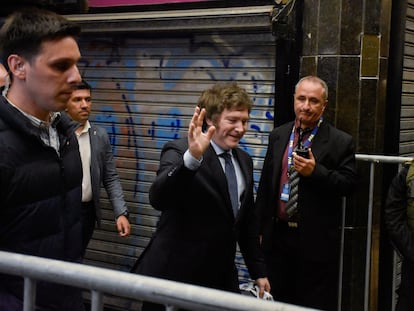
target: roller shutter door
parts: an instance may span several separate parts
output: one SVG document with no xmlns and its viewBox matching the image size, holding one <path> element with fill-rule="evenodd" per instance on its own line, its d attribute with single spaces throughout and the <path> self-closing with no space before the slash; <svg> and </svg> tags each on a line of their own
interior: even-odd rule
<svg viewBox="0 0 414 311">
<path fill-rule="evenodd" d="M 407 5 L 406 26 L 404 50 L 402 91 L 401 106 L 400 138 L 400 155 L 405 156 L 410 156 L 414 155 L 414 0 L 409 0 Z"/>
<path fill-rule="evenodd" d="M 403 62 L 403 70 L 401 100 L 400 138 L 399 155 L 404 156 L 414 156 L 414 0 L 409 0 L 407 4 L 406 21 L 405 36 Z M 396 304 L 398 297 L 396 292 L 401 282 L 401 259 L 398 253 L 394 250 L 393 255 L 393 279 L 391 292 L 392 302 L 392 310 L 395 310 Z"/>
<path fill-rule="evenodd" d="M 148 192 L 157 170 L 162 146 L 170 140 L 186 136 L 188 124 L 201 91 L 217 82 L 236 81 L 249 92 L 254 103 L 248 130 L 240 145 L 254 158 L 254 177 L 257 185 L 267 145 L 267 137 L 273 126 L 274 103 L 275 43 L 269 27 L 266 31 L 255 29 L 241 32 L 217 31 L 187 32 L 183 35 L 179 30 L 155 35 L 111 32 L 88 34 L 79 39 L 82 56 L 79 68 L 84 78 L 92 85 L 93 111 L 91 121 L 103 126 L 108 131 L 129 210 L 132 233 L 127 239 L 117 236 L 112 208 L 104 190 L 102 190 L 103 221 L 101 229 L 96 229 L 86 254 L 87 264 L 125 271 L 129 271 L 147 244 L 155 228 L 159 214 L 149 205 Z M 237 255 L 241 282 L 249 281 L 249 276 L 240 254 Z M 126 309 L 126 305 L 107 297 L 106 303 L 121 306 Z"/>
</svg>

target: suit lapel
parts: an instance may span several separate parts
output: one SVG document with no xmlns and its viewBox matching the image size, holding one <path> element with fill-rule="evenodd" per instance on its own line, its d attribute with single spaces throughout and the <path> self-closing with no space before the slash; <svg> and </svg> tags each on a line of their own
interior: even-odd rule
<svg viewBox="0 0 414 311">
<path fill-rule="evenodd" d="M 315 136 L 311 146 L 312 152 L 315 158 L 316 159 L 320 159 L 323 154 L 325 150 L 329 150 L 329 148 L 326 148 L 326 145 L 329 141 L 329 137 L 330 133 L 328 125 L 325 122 L 327 121 L 323 121 L 319 129 L 317 134 Z"/>
<path fill-rule="evenodd" d="M 96 149 L 97 141 L 97 133 L 95 128 L 91 125 L 90 129 L 89 130 L 89 134 L 91 150 L 91 152 L 91 166 L 93 162 L 92 161 L 93 161 L 97 160 L 93 157 L 96 157 L 96 153 L 92 151 Z"/>
<path fill-rule="evenodd" d="M 90 166 L 91 181 L 93 197 L 99 197 L 100 187 L 99 167 L 98 154 L 99 153 L 93 151 L 98 149 L 97 148 L 98 140 L 97 133 L 96 129 L 92 124 L 89 130 L 89 134 L 91 153 L 91 168 Z"/>
<path fill-rule="evenodd" d="M 225 207 L 224 213 L 232 217 L 233 213 L 231 207 L 231 203 L 227 188 L 226 177 L 220 162 L 214 148 L 210 145 L 203 156 L 205 165 L 204 169 L 208 172 L 208 178 L 211 179 L 211 184 L 217 188 L 218 195 L 222 197 L 225 203 L 222 207 Z"/>
<path fill-rule="evenodd" d="M 251 180 L 250 176 L 250 171 L 248 163 L 243 159 L 241 155 L 241 151 L 237 148 L 233 150 L 233 154 L 237 161 L 239 165 L 243 175 L 243 177 L 246 183 L 246 190 L 249 185 Z"/>
<path fill-rule="evenodd" d="M 273 146 L 273 155 L 269 155 L 273 158 L 273 166 L 275 174 L 271 177 L 273 178 L 272 183 L 274 185 L 279 185 L 280 173 L 282 169 L 282 163 L 285 149 L 286 149 L 292 129 L 294 122 L 290 122 L 289 124 L 282 128 L 272 142 Z"/>
<path fill-rule="evenodd" d="M 252 189 L 253 185 L 252 169 L 253 169 L 249 164 L 249 160 L 246 160 L 245 155 L 244 156 L 240 150 L 240 149 L 237 148 L 233 150 L 234 157 L 236 158 L 241 170 L 245 183 L 245 188 L 244 193 L 241 194 L 240 199 L 241 205 L 240 203 L 240 208 L 238 217 L 241 217 L 241 214 L 244 213 L 245 208 L 244 210 L 246 200 L 250 194 L 250 189 Z"/>
</svg>

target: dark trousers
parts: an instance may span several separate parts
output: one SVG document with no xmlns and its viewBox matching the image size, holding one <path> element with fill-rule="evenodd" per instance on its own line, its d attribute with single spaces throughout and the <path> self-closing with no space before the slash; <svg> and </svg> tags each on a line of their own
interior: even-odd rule
<svg viewBox="0 0 414 311">
<path fill-rule="evenodd" d="M 398 296 L 398 302 L 396 307 L 396 311 L 409 311 L 413 310 L 414 306 L 414 263 L 407 260 L 404 260 L 402 264 L 401 277 L 401 282 L 398 291 L 397 290 Z"/>
<path fill-rule="evenodd" d="M 299 243 L 299 228 L 289 228 L 287 224 L 279 223 L 274 233 L 274 244 L 271 252 L 266 254 L 266 258 L 269 275 L 269 279 L 271 286 L 271 293 L 276 301 L 288 303 L 317 309 L 333 311 L 337 310 L 338 296 L 338 288 L 339 262 L 315 262 L 304 259 L 298 247 Z"/>
<path fill-rule="evenodd" d="M 92 237 L 95 226 L 96 219 L 94 206 L 93 201 L 89 201 L 91 202 L 82 202 L 81 220 L 82 226 L 82 245 L 83 255 L 85 254 L 86 250 L 86 249 L 91 238 Z"/>
</svg>

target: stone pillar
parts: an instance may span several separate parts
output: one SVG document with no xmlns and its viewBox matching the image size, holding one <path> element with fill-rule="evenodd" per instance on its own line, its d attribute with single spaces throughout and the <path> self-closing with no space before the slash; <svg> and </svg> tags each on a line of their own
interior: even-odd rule
<svg viewBox="0 0 414 311">
<path fill-rule="evenodd" d="M 349 133 L 354 137 L 358 153 L 383 154 L 383 145 L 386 99 L 387 69 L 391 7 L 390 1 L 372 0 L 361 1 L 349 0 L 303 0 L 302 54 L 299 77 L 311 74 L 319 76 L 327 82 L 329 89 L 329 101 L 325 115 L 326 119 L 337 127 Z M 342 310 L 362 310 L 368 306 L 368 310 L 377 310 L 378 292 L 379 231 L 380 225 L 381 190 L 375 192 L 372 226 L 372 245 L 370 253 L 370 271 L 368 297 L 366 297 L 365 278 L 368 196 L 369 174 L 369 164 L 358 162 L 358 172 L 360 177 L 359 186 L 356 194 L 348 200 L 346 217 L 345 250 L 342 301 Z M 381 172 L 376 170 L 375 180 L 378 185 L 374 189 L 381 189 Z"/>
</svg>

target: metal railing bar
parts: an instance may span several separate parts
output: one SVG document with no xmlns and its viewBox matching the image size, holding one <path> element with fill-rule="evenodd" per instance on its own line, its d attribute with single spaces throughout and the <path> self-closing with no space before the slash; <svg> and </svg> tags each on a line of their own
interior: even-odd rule
<svg viewBox="0 0 414 311">
<path fill-rule="evenodd" d="M 410 161 L 414 158 L 412 157 L 394 156 L 378 155 L 360 154 L 356 154 L 355 156 L 356 160 L 365 161 L 367 161 L 379 163 L 396 163 L 396 164 Z"/>
<path fill-rule="evenodd" d="M 36 281 L 25 276 L 24 281 L 24 298 L 23 311 L 34 311 L 35 309 L 36 286 Z"/>
<path fill-rule="evenodd" d="M 345 229 L 346 209 L 346 199 L 347 198 L 343 197 L 342 202 L 342 211 L 341 238 L 341 242 L 339 262 L 339 271 L 338 292 L 338 305 L 337 310 L 340 311 L 342 310 L 342 292 L 343 272 L 344 252 Z"/>
<path fill-rule="evenodd" d="M 190 308 L 194 310 L 235 310 L 239 311 L 250 310 L 271 311 L 284 310 L 295 311 L 312 309 L 276 302 L 265 301 L 242 295 L 196 286 L 108 269 L 32 256 L 0 251 L 0 272 L 24 277 L 24 311 L 33 311 L 35 307 L 36 287 L 36 280 L 41 280 L 68 285 L 91 290 L 92 295 L 91 302 L 92 311 L 103 311 L 103 293 L 107 293 L 137 300 L 147 300 L 165 305 L 166 310 L 174 311 L 178 308 Z M 370 273 L 371 269 L 372 223 L 373 212 L 375 163 L 389 163 L 400 164 L 412 161 L 412 157 L 374 155 L 364 154 L 356 154 L 356 160 L 370 162 L 369 193 L 367 223 L 367 233 L 365 267 L 364 310 L 369 310 Z M 342 298 L 343 249 L 341 249 L 338 310 L 341 310 Z M 345 227 L 345 218 L 346 198 L 343 199 L 341 243 L 342 247 L 344 243 L 344 230 L 353 227 Z M 393 290 L 396 285 L 393 279 Z"/>
<path fill-rule="evenodd" d="M 91 290 L 91 311 L 102 311 L 103 309 L 103 293 L 95 290 Z"/>
<path fill-rule="evenodd" d="M 364 310 L 369 310 L 369 303 L 370 267 L 371 261 L 372 227 L 373 202 L 374 182 L 374 178 L 375 162 L 370 162 L 370 172 L 369 195 L 368 205 L 367 228 L 366 251 L 365 273 L 365 277 L 364 300 Z"/>
<path fill-rule="evenodd" d="M 144 276 L 120 271 L 80 264 L 67 262 L 21 254 L 0 251 L 0 272 L 19 276 L 77 287 L 84 288 L 137 300 L 146 300 L 162 304 L 168 304 L 191 310 L 220 311 L 226 310 L 233 311 L 282 311 L 296 311 L 315 310 L 283 303 L 267 301 L 235 293 L 231 293 L 213 289 Z"/>
<path fill-rule="evenodd" d="M 369 302 L 370 280 L 371 258 L 372 232 L 372 226 L 374 187 L 374 179 L 375 163 L 390 163 L 399 164 L 412 161 L 413 157 L 393 156 L 378 155 L 360 154 L 355 154 L 356 160 L 372 162 L 370 164 L 369 194 L 367 224 L 366 256 L 365 267 L 364 299 L 364 310 L 367 311 L 369 310 Z"/>
</svg>

